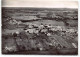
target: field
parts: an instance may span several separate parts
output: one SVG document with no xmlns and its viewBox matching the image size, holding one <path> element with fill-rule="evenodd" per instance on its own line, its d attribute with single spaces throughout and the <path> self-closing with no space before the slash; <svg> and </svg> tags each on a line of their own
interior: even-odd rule
<svg viewBox="0 0 80 57">
<path fill-rule="evenodd" d="M 66 9 L 68 8 L 61 9 L 51 8 L 53 9 L 41 8 L 42 9 L 38 8 L 2 8 L 2 53 L 5 54 L 45 54 L 62 55 L 77 55 L 78 53 L 78 32 L 77 34 L 78 30 L 78 13 L 77 9 Z M 16 33 L 17 31 L 18 33 L 18 34 Z"/>
</svg>

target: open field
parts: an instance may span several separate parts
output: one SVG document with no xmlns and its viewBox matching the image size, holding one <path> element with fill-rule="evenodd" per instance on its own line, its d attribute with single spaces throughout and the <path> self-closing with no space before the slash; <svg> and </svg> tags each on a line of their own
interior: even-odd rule
<svg viewBox="0 0 80 57">
<path fill-rule="evenodd" d="M 57 8 L 53 9 L 41 8 L 42 9 L 36 8 L 2 8 L 2 53 L 5 54 L 43 54 L 47 55 L 45 54 L 54 55 L 77 55 L 78 53 L 78 13 L 77 9 L 55 9 Z"/>
</svg>

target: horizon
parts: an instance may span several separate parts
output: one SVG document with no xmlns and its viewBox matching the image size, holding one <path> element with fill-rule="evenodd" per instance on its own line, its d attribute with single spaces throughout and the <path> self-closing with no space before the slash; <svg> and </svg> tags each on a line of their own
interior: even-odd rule
<svg viewBox="0 0 80 57">
<path fill-rule="evenodd" d="M 51 8 L 43 7 L 45 8 L 41 7 L 1 7 L 4 8 L 35 8 L 39 9 L 37 8 L 46 9 L 79 9 L 77 8 Z"/>
</svg>

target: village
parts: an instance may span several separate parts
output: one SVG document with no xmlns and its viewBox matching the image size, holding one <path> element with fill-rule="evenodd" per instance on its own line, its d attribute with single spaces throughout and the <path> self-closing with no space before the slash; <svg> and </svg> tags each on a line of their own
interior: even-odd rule
<svg viewBox="0 0 80 57">
<path fill-rule="evenodd" d="M 54 18 L 54 16 L 56 14 L 51 14 L 51 13 L 47 15 L 43 14 L 45 12 L 48 12 L 46 11 L 41 11 L 44 12 L 42 13 L 38 13 L 40 15 L 35 15 L 36 13 L 33 13 L 25 14 L 25 16 L 18 13 L 16 13 L 16 18 L 14 13 L 11 17 L 10 15 L 10 17 L 6 15 L 2 17 L 5 19 L 3 19 L 2 34 L 2 43 L 3 41 L 2 45 L 3 43 L 2 50 L 3 48 L 3 53 L 14 53 L 20 51 L 18 52 L 27 51 L 25 52 L 30 51 L 54 51 L 54 53 L 56 49 L 56 54 L 62 51 L 58 51 L 63 49 L 65 50 L 67 49 L 69 50 L 73 50 L 71 51 L 66 51 L 62 53 L 68 52 L 68 53 L 72 52 L 75 53 L 78 51 L 75 49 L 78 49 L 78 37 L 77 22 L 77 17 L 73 17 L 72 15 L 73 18 L 69 20 L 73 21 L 75 22 L 70 23 L 72 22 L 68 23 L 68 18 L 67 20 L 66 17 L 62 16 L 64 17 L 59 17 L 55 16 L 57 18 Z M 75 24 L 75 26 L 71 26 L 74 24 Z M 58 20 L 59 18 L 60 20 L 60 21 Z M 19 18 L 22 17 L 21 19 Z M 65 17 L 65 20 L 62 19 L 64 19 Z M 74 15 L 76 15 L 75 13 Z M 66 23 L 65 21 L 66 20 Z"/>
</svg>

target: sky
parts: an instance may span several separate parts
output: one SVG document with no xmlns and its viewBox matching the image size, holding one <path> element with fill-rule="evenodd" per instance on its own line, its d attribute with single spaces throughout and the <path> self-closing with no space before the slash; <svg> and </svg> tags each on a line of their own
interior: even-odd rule
<svg viewBox="0 0 80 57">
<path fill-rule="evenodd" d="M 78 1 L 76 0 L 70 0 L 72 1 L 68 0 L 2 0 L 2 7 L 34 7 L 47 8 L 78 8 Z"/>
</svg>

